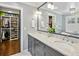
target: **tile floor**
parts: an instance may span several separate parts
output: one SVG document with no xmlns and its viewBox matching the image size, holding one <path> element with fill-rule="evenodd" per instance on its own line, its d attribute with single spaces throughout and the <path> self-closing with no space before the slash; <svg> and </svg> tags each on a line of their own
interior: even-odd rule
<svg viewBox="0 0 79 59">
<path fill-rule="evenodd" d="M 12 55 L 10 56 L 33 56 L 30 54 L 31 53 L 26 50 L 23 51 L 23 52 Z"/>
</svg>

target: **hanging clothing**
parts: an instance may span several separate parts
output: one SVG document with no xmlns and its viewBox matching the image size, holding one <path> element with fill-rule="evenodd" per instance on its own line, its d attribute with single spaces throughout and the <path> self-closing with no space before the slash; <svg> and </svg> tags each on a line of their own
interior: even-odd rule
<svg viewBox="0 0 79 59">
<path fill-rule="evenodd" d="M 5 35 L 5 38 L 9 38 L 10 36 L 10 35 L 9 31 L 6 31 L 4 35 Z"/>
<path fill-rule="evenodd" d="M 4 36 L 5 32 L 3 30 L 2 35 L 2 39 L 5 39 L 5 34 Z"/>
</svg>

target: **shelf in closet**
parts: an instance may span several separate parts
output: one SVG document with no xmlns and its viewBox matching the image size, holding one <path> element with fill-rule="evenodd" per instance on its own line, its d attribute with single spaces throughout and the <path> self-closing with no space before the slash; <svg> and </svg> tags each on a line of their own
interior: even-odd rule
<svg viewBox="0 0 79 59">
<path fill-rule="evenodd" d="M 5 16 L 1 16 L 0 23 L 1 21 L 0 25 L 0 29 L 1 27 L 2 31 L 7 30 L 9 29 L 10 33 L 10 39 L 13 38 L 13 39 L 18 38 L 19 34 L 18 36 L 19 30 L 19 21 L 18 23 L 19 19 L 19 14 L 16 14 L 4 12 L 6 13 Z M 10 20 L 9 25 L 10 23 L 10 28 L 5 27 L 6 24 L 4 23 L 6 19 L 9 19 Z"/>
</svg>

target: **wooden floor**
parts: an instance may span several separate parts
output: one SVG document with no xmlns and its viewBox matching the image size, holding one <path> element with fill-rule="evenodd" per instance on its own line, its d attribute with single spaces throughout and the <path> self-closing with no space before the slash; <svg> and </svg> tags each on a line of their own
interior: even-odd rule
<svg viewBox="0 0 79 59">
<path fill-rule="evenodd" d="M 19 40 L 10 40 L 12 41 L 8 40 L 7 41 L 3 41 L 2 44 L 0 41 L 0 56 L 7 56 L 15 54 L 19 52 L 20 52 L 20 45 Z"/>
</svg>

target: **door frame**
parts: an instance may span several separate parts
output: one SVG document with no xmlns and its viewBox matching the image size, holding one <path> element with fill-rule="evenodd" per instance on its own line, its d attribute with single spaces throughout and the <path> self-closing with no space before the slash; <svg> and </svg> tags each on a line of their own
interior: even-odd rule
<svg viewBox="0 0 79 59">
<path fill-rule="evenodd" d="M 0 3 L 0 6 L 9 8 L 16 9 L 20 10 L 21 11 L 20 15 L 21 13 L 20 22 L 21 23 L 20 26 L 21 24 L 20 29 L 20 49 L 22 53 L 23 49 L 23 8 L 18 6 L 11 5 L 5 4 L 1 3 L 3 4 Z"/>
</svg>

